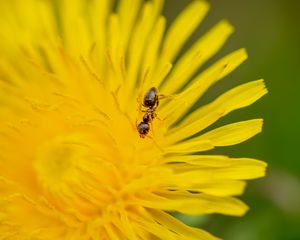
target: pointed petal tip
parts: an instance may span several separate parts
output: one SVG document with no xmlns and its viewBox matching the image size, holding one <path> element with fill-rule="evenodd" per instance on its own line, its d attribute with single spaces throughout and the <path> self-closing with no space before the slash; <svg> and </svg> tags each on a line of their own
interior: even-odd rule
<svg viewBox="0 0 300 240">
<path fill-rule="evenodd" d="M 259 174 L 255 177 L 257 178 L 261 178 L 266 176 L 268 168 L 268 163 L 261 160 L 256 160 L 258 166 L 259 165 L 260 165 L 260 169 Z"/>
<path fill-rule="evenodd" d="M 242 48 L 238 50 L 240 54 L 240 55 L 245 61 L 248 57 L 248 53 L 246 49 L 247 48 Z"/>
<path fill-rule="evenodd" d="M 210 3 L 209 5 L 208 1 L 204 0 L 195 0 L 190 4 L 194 4 L 195 6 L 203 8 L 208 11 L 210 8 Z"/>
<path fill-rule="evenodd" d="M 224 20 L 221 20 L 218 24 L 228 31 L 229 33 L 233 33 L 235 30 L 234 26 L 226 19 L 222 19 Z"/>
<path fill-rule="evenodd" d="M 244 207 L 243 212 L 242 211 L 240 216 L 242 216 L 246 214 L 249 210 L 250 209 L 248 205 L 244 203 Z"/>
<path fill-rule="evenodd" d="M 254 126 L 256 130 L 256 134 L 253 135 L 255 135 L 261 133 L 263 128 L 264 120 L 265 119 L 259 118 L 257 119 L 253 119 L 248 121 L 251 122 L 255 123 L 254 124 L 253 126 Z"/>
<path fill-rule="evenodd" d="M 262 82 L 264 89 L 266 95 L 269 91 L 268 90 L 264 79 L 259 79 L 258 81 Z"/>
</svg>

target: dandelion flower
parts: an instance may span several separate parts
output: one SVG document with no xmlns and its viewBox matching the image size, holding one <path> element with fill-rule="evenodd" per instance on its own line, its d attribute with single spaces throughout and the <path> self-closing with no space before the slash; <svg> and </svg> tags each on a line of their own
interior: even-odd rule
<svg viewBox="0 0 300 240">
<path fill-rule="evenodd" d="M 158 239 L 218 239 L 205 231 L 187 226 L 168 213 L 175 212 L 191 215 L 199 215 L 215 213 L 239 216 L 247 212 L 247 206 L 235 197 L 243 192 L 246 180 L 264 176 L 266 164 L 258 160 L 212 155 L 203 152 L 219 146 L 235 145 L 248 139 L 261 131 L 262 119 L 238 122 L 210 130 L 205 129 L 231 111 L 250 105 L 267 92 L 261 79 L 233 88 L 210 103 L 191 112 L 192 107 L 209 87 L 227 75 L 247 58 L 244 48 L 233 52 L 199 73 L 198 69 L 219 50 L 233 31 L 233 27 L 226 21 L 219 22 L 179 57 L 180 51 L 206 14 L 210 6 L 205 1 L 197 0 L 191 2 L 166 30 L 166 19 L 161 14 L 163 1 L 122 0 L 116 2 L 109 0 L 64 0 L 60 1 L 40 0 L 0 1 L 1 12 L 0 69 L 1 99 L 0 208 L 0 231 L 1 239 Z M 144 95 L 153 86 L 166 99 L 159 99 L 159 105 L 153 109 L 156 114 L 144 139 L 140 137 L 136 126 L 142 119 L 145 109 L 142 105 Z"/>
</svg>

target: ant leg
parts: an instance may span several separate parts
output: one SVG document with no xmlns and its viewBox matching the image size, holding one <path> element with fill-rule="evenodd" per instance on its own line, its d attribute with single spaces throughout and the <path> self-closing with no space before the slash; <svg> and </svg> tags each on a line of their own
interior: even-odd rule
<svg viewBox="0 0 300 240">
<path fill-rule="evenodd" d="M 158 116 L 157 113 L 153 113 L 155 114 L 154 117 L 161 121 L 165 121 L 167 118 L 168 117 L 164 117 L 163 119 Z"/>
<path fill-rule="evenodd" d="M 159 94 L 158 97 L 159 100 L 167 98 L 169 96 L 167 96 L 163 94 Z"/>
<path fill-rule="evenodd" d="M 154 110 L 151 115 L 151 120 L 154 120 L 152 119 L 157 118 L 157 114 Z M 159 119 L 159 118 L 158 117 L 158 119 Z"/>
<path fill-rule="evenodd" d="M 155 116 L 158 120 L 163 121 L 163 119 L 159 118 L 156 113 Z"/>
<path fill-rule="evenodd" d="M 159 94 L 156 99 L 155 107 L 154 105 L 152 109 L 155 110 L 156 110 L 159 105 L 159 100 L 163 99 L 172 98 L 170 99 L 175 98 L 176 95 L 169 95 Z"/>
<path fill-rule="evenodd" d="M 153 110 L 154 112 L 157 108 L 159 104 L 158 97 L 157 99 L 154 106 L 150 108 Z"/>
<path fill-rule="evenodd" d="M 180 94 L 172 94 L 168 95 L 160 94 L 158 96 L 158 100 L 167 99 L 173 99 Z"/>
</svg>

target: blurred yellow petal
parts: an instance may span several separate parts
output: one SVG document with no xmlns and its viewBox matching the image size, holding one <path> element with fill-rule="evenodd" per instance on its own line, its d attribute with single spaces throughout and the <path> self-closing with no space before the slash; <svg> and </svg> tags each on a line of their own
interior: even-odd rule
<svg viewBox="0 0 300 240">
<path fill-rule="evenodd" d="M 200 136 L 198 139 L 211 140 L 209 141 L 213 142 L 214 146 L 225 146 L 237 144 L 246 140 L 261 132 L 262 128 L 263 120 L 261 119 L 253 119 L 255 120 L 250 120 L 236 123 L 227 125 L 216 129 L 209 132 Z"/>
</svg>

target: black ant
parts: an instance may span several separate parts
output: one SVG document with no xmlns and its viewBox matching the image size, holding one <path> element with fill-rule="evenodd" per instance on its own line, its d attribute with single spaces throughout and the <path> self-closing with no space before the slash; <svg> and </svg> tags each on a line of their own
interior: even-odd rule
<svg viewBox="0 0 300 240">
<path fill-rule="evenodd" d="M 153 119 L 157 116 L 155 112 L 155 111 L 159 104 L 159 97 L 157 93 L 157 91 L 155 87 L 151 87 L 146 93 L 144 96 L 143 103 L 142 105 L 147 109 L 142 112 L 145 112 L 145 114 L 144 114 L 142 122 L 141 122 L 137 125 L 137 129 L 139 133 L 141 138 L 145 138 L 148 133 L 150 129 L 150 125 Z"/>
</svg>

